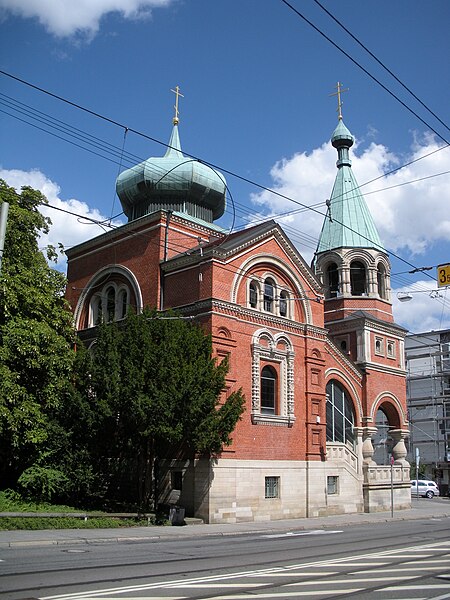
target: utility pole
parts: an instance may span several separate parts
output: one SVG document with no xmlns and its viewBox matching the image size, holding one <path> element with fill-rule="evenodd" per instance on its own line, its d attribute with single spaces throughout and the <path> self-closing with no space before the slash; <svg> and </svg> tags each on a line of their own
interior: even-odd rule
<svg viewBox="0 0 450 600">
<path fill-rule="evenodd" d="M 4 246 L 6 231 L 7 220 L 9 205 L 5 200 L 1 205 L 0 214 L 0 272 L 1 274 L 1 269 Z"/>
</svg>

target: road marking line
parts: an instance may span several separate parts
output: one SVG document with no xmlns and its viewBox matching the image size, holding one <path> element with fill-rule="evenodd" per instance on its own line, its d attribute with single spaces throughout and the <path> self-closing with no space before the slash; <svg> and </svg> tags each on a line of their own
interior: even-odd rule
<svg viewBox="0 0 450 600">
<path fill-rule="evenodd" d="M 170 582 L 160 582 L 145 584 L 104 589 L 105 590 L 92 590 L 87 592 L 73 593 L 44 597 L 40 600 L 76 600 L 91 599 L 97 597 L 105 598 L 106 596 L 132 592 L 156 589 L 161 589 L 177 583 L 194 583 L 220 581 L 261 574 L 309 569 L 322 566 L 334 567 L 339 566 L 346 567 L 356 565 L 367 566 L 374 566 L 378 564 L 384 565 L 389 558 L 393 559 L 405 557 L 411 559 L 411 554 L 400 555 L 399 552 L 405 552 L 412 548 L 407 548 L 400 550 L 390 550 L 374 553 L 370 553 L 357 557 L 357 563 L 348 561 L 355 561 L 355 556 L 346 557 L 332 561 L 325 560 L 307 563 L 303 563 L 274 569 L 262 569 L 254 571 L 244 571 L 235 573 L 218 575 L 207 577 L 198 577 L 187 580 L 177 580 Z M 442 541 L 414 547 L 417 552 L 426 550 L 430 551 L 436 548 L 450 547 L 450 541 Z M 375 559 L 373 558 L 384 559 L 385 562 L 377 563 L 364 562 L 365 559 Z M 421 558 L 421 554 L 415 554 L 415 558 Z M 430 558 L 433 555 L 424 555 L 424 557 Z"/>
<path fill-rule="evenodd" d="M 327 591 L 300 591 L 298 592 L 270 593 L 262 593 L 255 596 L 255 600 L 262 598 L 280 598 L 284 599 L 289 597 L 311 596 L 322 595 L 328 593 Z M 227 595 L 217 596 L 210 600 L 249 600 L 249 596 L 246 594 L 238 594 L 234 595 Z M 349 588 L 345 590 L 332 590 L 334 595 L 355 593 L 363 590 L 363 588 Z"/>
<path fill-rule="evenodd" d="M 349 573 L 349 575 L 358 574 L 383 573 L 387 573 L 392 572 L 397 573 L 400 571 L 411 571 L 409 570 L 418 571 L 431 571 L 443 569 L 448 569 L 447 565 L 441 566 L 432 566 L 428 567 L 422 566 L 416 566 L 414 565 L 403 567 L 400 564 L 397 568 L 387 569 L 380 569 L 360 570 Z"/>
<path fill-rule="evenodd" d="M 289 532 L 278 534 L 263 534 L 261 537 L 268 539 L 287 537 L 307 536 L 312 535 L 323 535 L 343 533 L 343 530 L 312 530 L 310 531 L 293 532 Z"/>
<path fill-rule="evenodd" d="M 345 583 L 366 583 L 388 581 L 405 581 L 413 579 L 420 576 L 406 576 L 402 577 L 390 576 L 385 577 L 365 578 L 353 578 L 353 576 L 349 582 L 344 579 L 337 579 L 325 581 L 318 581 L 316 582 L 306 581 L 287 584 L 283 587 L 288 587 L 312 585 L 318 586 L 327 585 L 333 585 Z"/>
<path fill-rule="evenodd" d="M 209 583 L 199 583 L 185 584 L 187 585 L 180 584 L 164 586 L 165 589 L 178 588 L 185 588 L 190 589 L 197 588 L 202 589 L 206 588 L 208 589 L 221 588 L 237 588 L 235 587 L 244 588 L 257 588 L 267 584 L 263 583 L 238 583 L 240 582 L 232 583 L 226 583 L 220 582 L 215 584 Z"/>
<path fill-rule="evenodd" d="M 400 591 L 419 590 L 423 590 L 423 584 L 419 585 L 413 585 L 401 586 L 387 587 L 382 591 Z M 426 587 L 427 590 L 438 589 L 449 589 L 449 584 L 441 584 L 443 585 L 435 584 L 427 584 Z"/>
<path fill-rule="evenodd" d="M 283 573 L 283 572 L 263 574 L 252 574 L 249 576 L 250 578 L 267 577 L 287 577 L 285 578 L 294 577 L 311 577 L 319 575 L 322 577 L 326 576 L 337 575 L 341 572 L 337 571 L 328 571 L 330 572 L 321 571 L 307 572 L 301 571 L 303 572 L 289 572 Z"/>
</svg>

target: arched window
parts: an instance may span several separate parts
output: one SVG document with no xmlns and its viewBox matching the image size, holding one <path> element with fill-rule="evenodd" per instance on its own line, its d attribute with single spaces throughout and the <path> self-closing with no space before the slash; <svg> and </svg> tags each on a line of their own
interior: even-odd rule
<svg viewBox="0 0 450 600">
<path fill-rule="evenodd" d="M 274 295 L 275 285 L 273 279 L 267 278 L 264 283 L 264 310 L 268 312 L 273 312 L 274 299 Z"/>
<path fill-rule="evenodd" d="M 261 414 L 276 414 L 277 378 L 277 374 L 274 368 L 270 366 L 264 366 L 261 372 Z"/>
<path fill-rule="evenodd" d="M 285 317 L 288 315 L 288 305 L 289 295 L 286 291 L 282 291 L 280 294 L 279 299 L 279 312 L 280 316 Z"/>
<path fill-rule="evenodd" d="M 386 299 L 386 271 L 385 266 L 381 263 L 380 262 L 377 268 L 377 284 L 378 294 L 380 298 Z"/>
<path fill-rule="evenodd" d="M 252 281 L 251 280 L 249 287 L 249 301 L 250 307 L 255 308 L 257 308 L 258 304 L 258 287 L 256 282 Z"/>
<path fill-rule="evenodd" d="M 326 297 L 336 297 L 338 293 L 339 289 L 339 273 L 338 268 L 336 263 L 332 263 L 327 266 L 326 272 Z"/>
<path fill-rule="evenodd" d="M 115 283 L 109 283 L 103 287 L 101 291 L 98 291 L 90 298 L 88 318 L 88 327 L 93 327 L 98 325 L 102 322 L 109 323 L 126 317 L 130 301 L 130 291 L 128 287 L 122 284 L 120 286 Z"/>
<path fill-rule="evenodd" d="M 388 418 L 385 412 L 381 407 L 377 410 L 375 423 L 377 430 L 372 439 L 372 443 L 374 448 L 374 452 L 372 459 L 379 465 L 388 465 L 391 452 L 392 454 L 393 441 L 389 434 L 389 430 L 390 428 Z"/>
<path fill-rule="evenodd" d="M 115 290 L 113 287 L 109 287 L 106 292 L 106 321 L 111 322 L 115 320 L 115 316 L 116 300 Z"/>
<path fill-rule="evenodd" d="M 350 272 L 351 294 L 354 296 L 359 296 L 363 295 L 367 293 L 366 280 L 366 267 L 362 262 L 358 261 L 353 261 L 350 266 Z"/>
<path fill-rule="evenodd" d="M 326 420 L 327 418 L 326 431 L 327 441 L 334 442 L 348 443 L 354 446 L 354 425 L 355 421 L 353 407 L 351 400 L 341 384 L 334 380 L 330 380 L 326 387 L 327 400 L 326 409 Z"/>
<path fill-rule="evenodd" d="M 94 326 L 99 325 L 102 321 L 103 314 L 102 313 L 102 300 L 101 295 L 95 295 L 91 301 L 91 321 Z"/>
<path fill-rule="evenodd" d="M 127 314 L 128 304 L 128 294 L 126 289 L 121 289 L 118 294 L 117 311 L 118 309 L 117 319 L 121 319 L 125 318 Z"/>
</svg>

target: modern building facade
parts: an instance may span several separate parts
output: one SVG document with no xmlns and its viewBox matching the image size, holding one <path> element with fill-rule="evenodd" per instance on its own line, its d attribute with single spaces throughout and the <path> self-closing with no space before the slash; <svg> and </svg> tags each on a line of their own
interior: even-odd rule
<svg viewBox="0 0 450 600">
<path fill-rule="evenodd" d="M 407 369 L 407 395 L 410 426 L 409 460 L 415 464 L 418 452 L 422 472 L 425 478 L 437 481 L 443 494 L 447 493 L 449 488 L 450 442 L 450 329 L 438 331 L 431 331 L 407 336 L 405 340 L 406 365 Z"/>
<path fill-rule="evenodd" d="M 392 474 L 396 509 L 410 507 L 409 465 L 406 460 L 407 421 L 403 329 L 394 323 L 390 295 L 390 263 L 353 174 L 349 154 L 354 139 L 340 118 L 331 140 L 338 154 L 336 181 L 311 269 L 282 229 L 273 219 L 240 231 L 224 231 L 216 222 L 225 210 L 226 180 L 218 171 L 182 155 L 176 114 L 166 156 L 151 158 L 120 174 L 115 185 L 129 223 L 68 250 L 68 297 L 80 335 L 88 345 L 95 339 L 97 323 L 125 318 L 129 305 L 139 312 L 146 306 L 176 310 L 182 315 L 194 318 L 212 338 L 214 355 L 219 361 L 227 355 L 230 365 L 225 393 L 242 388 L 246 398 L 246 410 L 234 432 L 232 445 L 213 458 L 168 457 L 159 464 L 161 500 L 169 501 L 175 492 L 187 515 L 199 516 L 211 523 L 290 518 L 341 513 L 386 510 L 390 506 Z M 373 440 L 379 424 L 389 429 L 392 464 L 377 464 Z"/>
</svg>

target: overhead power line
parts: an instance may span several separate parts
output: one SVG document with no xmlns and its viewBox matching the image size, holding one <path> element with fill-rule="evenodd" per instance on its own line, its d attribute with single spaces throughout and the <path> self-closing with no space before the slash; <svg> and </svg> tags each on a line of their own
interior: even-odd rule
<svg viewBox="0 0 450 600">
<path fill-rule="evenodd" d="M 0 73 L 36 90 L 49 96 L 68 104 L 105 121 L 120 127 L 125 131 L 128 131 L 149 140 L 157 143 L 165 147 L 169 147 L 169 145 L 153 137 L 132 128 L 129 128 L 118 122 L 60 96 L 4 71 L 0 69 Z M 310 210 L 323 218 L 326 218 L 326 213 L 316 209 L 314 206 L 309 206 L 282 193 L 273 189 L 268 188 L 252 180 L 208 161 L 203 160 L 188 153 L 183 151 L 186 157 L 204 164 L 214 170 L 218 169 L 222 172 L 232 176 L 264 191 L 270 192 L 276 196 L 289 201 L 301 207 L 305 210 Z M 414 269 L 415 265 L 391 251 L 389 251 L 390 254 Z M 87 150 L 94 154 L 105 158 L 95 150 Z M 358 233 L 343 223 L 339 223 L 354 233 Z M 108 144 L 117 150 L 117 154 L 119 157 L 121 149 Z M 372 239 L 366 238 L 371 244 L 375 244 Z M 90 134 L 85 134 L 94 140 L 96 136 L 90 136 Z M 57 134 L 52 133 L 52 135 L 65 139 Z M 32 125 L 40 129 L 45 130 L 38 126 Z M 74 145 L 83 148 L 78 144 L 74 143 Z M 431 279 L 435 278 L 427 274 Z"/>
<path fill-rule="evenodd" d="M 450 127 L 443 121 L 405 84 L 373 53 L 340 21 L 325 7 L 317 0 L 312 0 L 327 14 L 360 46 L 385 70 L 418 102 L 442 125 L 450 132 Z"/>
<path fill-rule="evenodd" d="M 330 43 L 340 52 L 345 55 L 348 59 L 360 69 L 369 77 L 413 115 L 423 124 L 434 133 L 440 139 L 447 144 L 450 142 L 437 131 L 393 92 L 378 79 L 373 75 L 355 59 L 335 42 L 331 38 L 315 25 L 287 0 L 280 0 L 300 18 L 303 20 Z"/>
</svg>

